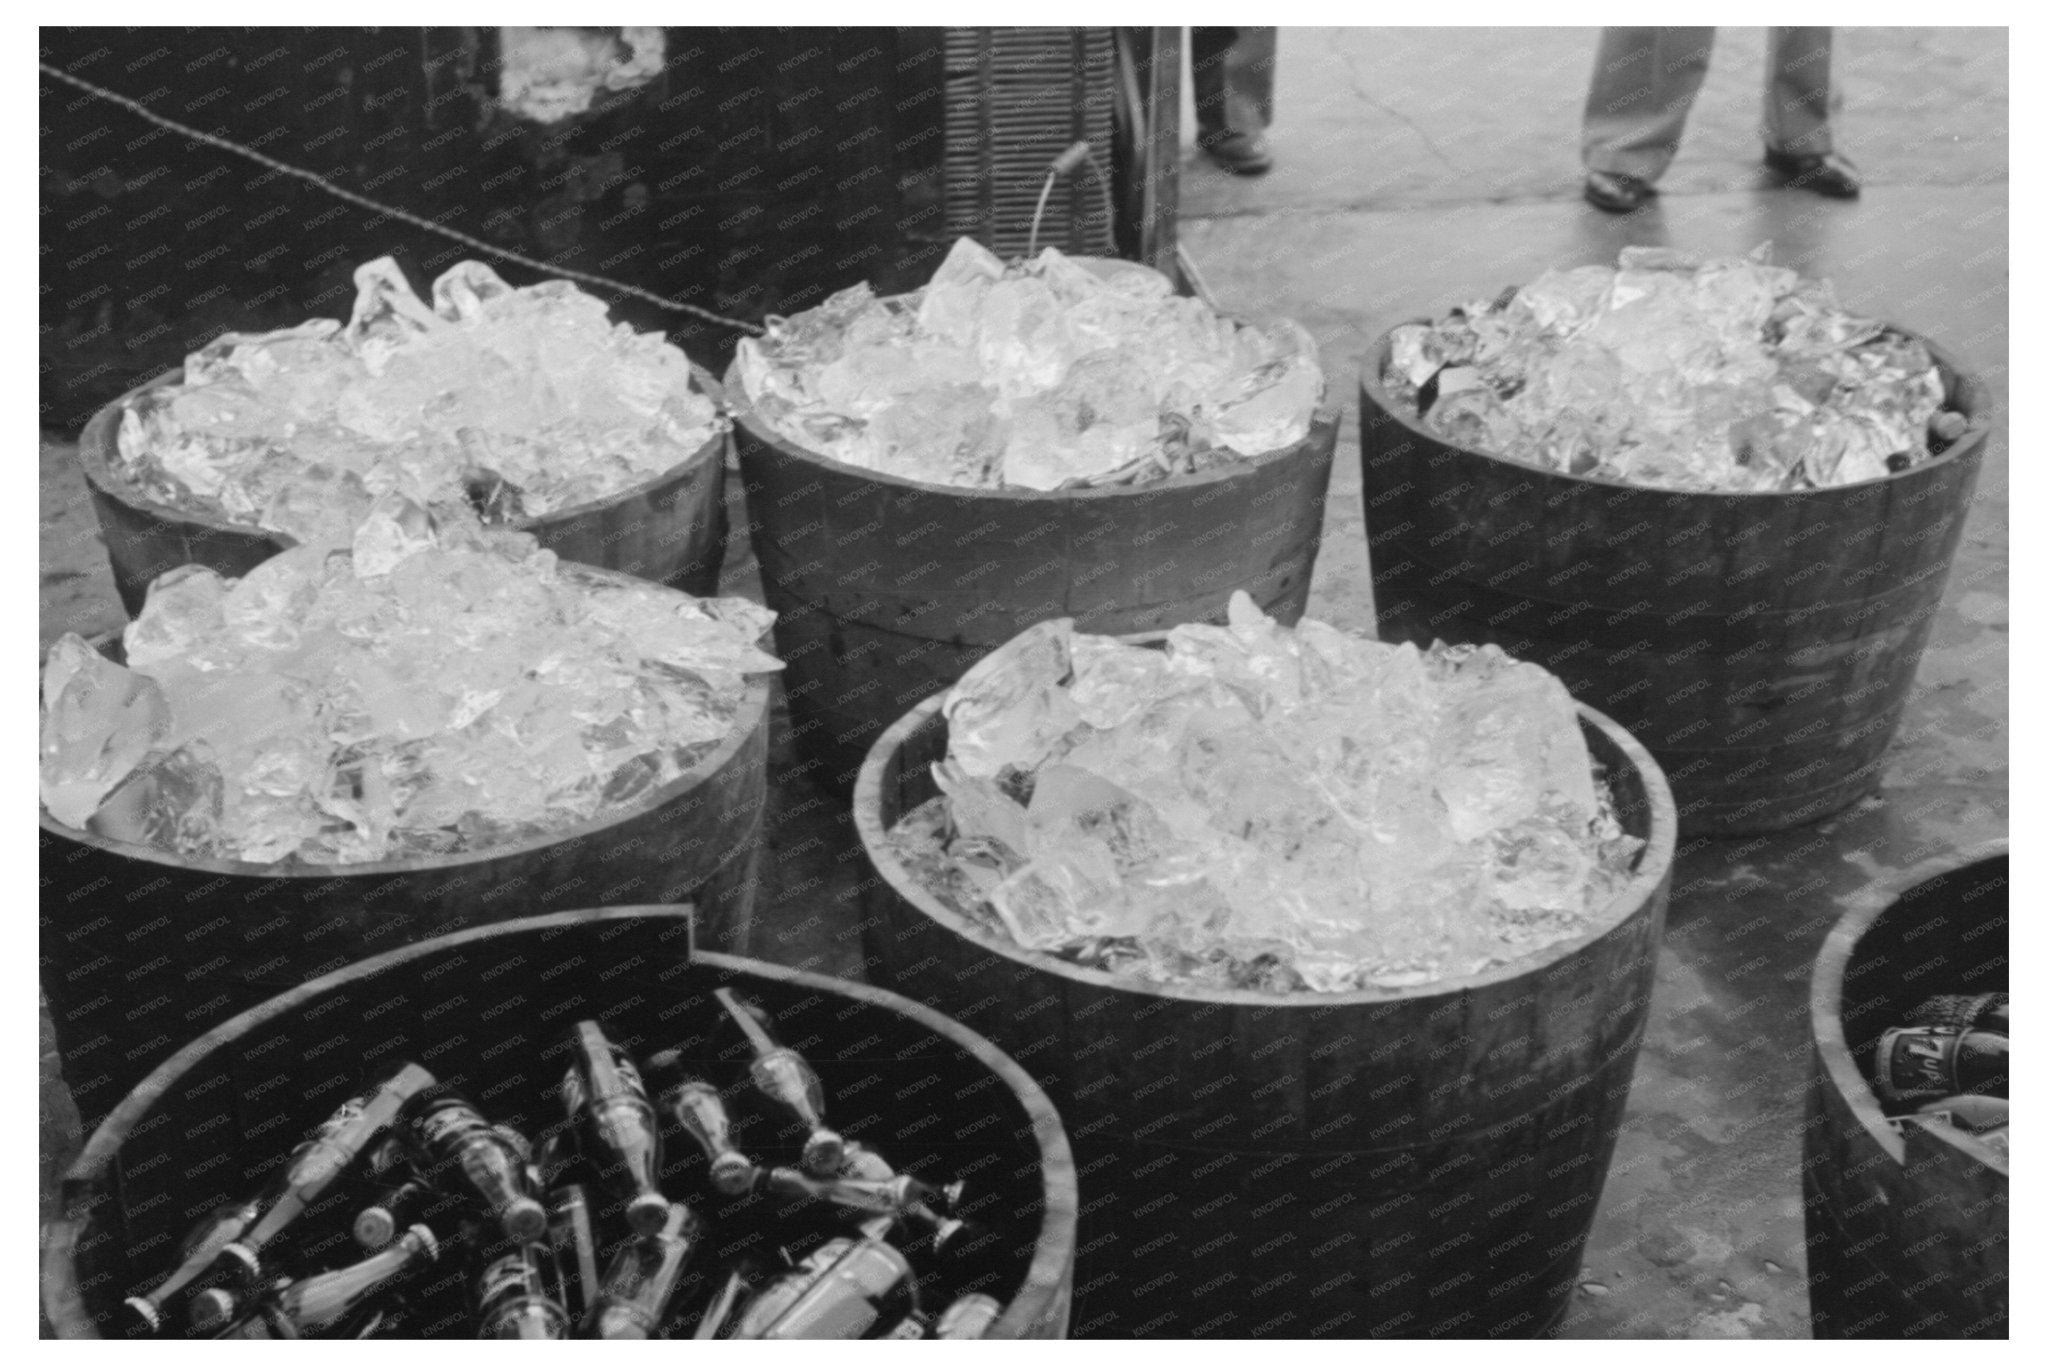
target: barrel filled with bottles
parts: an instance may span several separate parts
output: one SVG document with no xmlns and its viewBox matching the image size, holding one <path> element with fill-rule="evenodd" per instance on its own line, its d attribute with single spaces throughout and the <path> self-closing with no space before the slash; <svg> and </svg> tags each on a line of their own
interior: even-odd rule
<svg viewBox="0 0 2048 1366">
<path fill-rule="evenodd" d="M 124 609 L 139 615 L 152 580 L 182 565 L 199 564 L 236 578 L 282 551 L 317 538 L 326 519 L 358 515 L 372 496 L 395 489 L 423 502 L 465 500 L 490 523 L 527 532 L 564 559 L 628 573 L 702 596 L 716 591 L 727 529 L 723 493 L 726 429 L 717 382 L 662 339 L 606 322 L 604 305 L 563 280 L 515 290 L 478 262 L 462 262 L 434 283 L 432 309 L 416 297 L 390 257 L 358 267 L 356 308 L 348 326 L 321 318 L 277 334 L 225 334 L 173 370 L 131 390 L 95 414 L 80 438 L 79 459 Z"/>
<path fill-rule="evenodd" d="M 1041 1079 L 1073 1131 L 1084 1199 L 1075 1320 L 1078 1337 L 1542 1336 L 1565 1311 L 1618 1134 L 1648 1013 L 1676 838 L 1670 795 L 1653 760 L 1622 728 L 1572 700 L 1542 671 L 1469 649 L 1433 652 L 1353 641 L 1308 618 L 1290 633 L 1238 601 L 1229 628 L 1189 626 L 1150 642 L 1086 637 L 1055 621 L 1021 636 L 885 732 L 862 772 L 853 814 L 874 874 L 866 889 L 871 974 L 987 1033 Z"/>
<path fill-rule="evenodd" d="M 688 954 L 690 910 L 680 906 L 562 912 L 463 932 L 377 956 L 277 997 L 195 1041 L 154 1072 L 93 1135 L 64 1180 L 64 1210 L 44 1237 L 44 1308 L 61 1336 L 114 1338 L 855 1339 L 1064 1336 L 1076 1232 L 1074 1176 L 1062 1124 L 1035 1083 L 985 1039 L 933 1011 L 880 990 L 718 954 Z"/>
<path fill-rule="evenodd" d="M 1879 895 L 1849 911 L 1830 934 L 1815 964 L 1811 992 L 1815 1082 L 1810 1092 L 1802 1167 L 1809 1284 L 1815 1338 L 2002 1338 L 2008 1335 L 2009 1042 L 2008 855 L 2001 847 L 1917 870 L 1918 880 L 1891 899 Z"/>
<path fill-rule="evenodd" d="M 724 384 L 767 603 L 774 609 L 796 744 L 804 766 L 849 792 L 869 746 L 899 715 L 1030 624 L 1064 615 L 1100 632 L 1145 632 L 1189 621 L 1219 621 L 1235 590 L 1289 623 L 1306 609 L 1339 423 L 1309 336 L 1289 321 L 1256 328 L 1219 317 L 1196 299 L 1174 298 L 1166 277 L 1134 263 L 1073 260 L 1049 250 L 1036 261 L 1007 265 L 965 238 L 922 292 L 879 299 L 858 286 L 744 344 Z"/>
<path fill-rule="evenodd" d="M 1391 329 L 1366 355 L 1360 389 L 1362 474 L 1379 634 L 1388 640 L 1488 642 L 1554 670 L 1577 696 L 1628 726 L 1664 766 L 1691 835 L 1773 831 L 1834 815 L 1875 790 L 1929 636 L 1992 434 L 1990 396 L 1954 356 L 1903 329 L 1843 312 L 1823 283 L 1756 260 L 1699 261 L 1665 249 L 1629 248 L 1614 266 L 1554 270 L 1498 299 Z"/>
</svg>

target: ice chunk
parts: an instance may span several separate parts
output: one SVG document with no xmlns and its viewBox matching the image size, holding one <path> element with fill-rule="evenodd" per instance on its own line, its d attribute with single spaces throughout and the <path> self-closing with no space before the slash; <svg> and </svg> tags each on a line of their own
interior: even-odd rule
<svg viewBox="0 0 2048 1366">
<path fill-rule="evenodd" d="M 66 634 L 52 647 L 43 675 L 40 782 L 42 805 L 56 821 L 82 828 L 106 795 L 128 777 L 171 728 L 170 712 L 160 687 L 147 676 L 112 663 L 75 634 Z"/>
</svg>

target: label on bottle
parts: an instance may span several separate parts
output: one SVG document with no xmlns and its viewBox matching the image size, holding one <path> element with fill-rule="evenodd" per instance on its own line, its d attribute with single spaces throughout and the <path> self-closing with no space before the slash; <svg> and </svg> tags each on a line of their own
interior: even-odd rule
<svg viewBox="0 0 2048 1366">
<path fill-rule="evenodd" d="M 421 1143 L 431 1150 L 444 1152 L 463 1137 L 473 1132 L 486 1130 L 490 1127 L 483 1117 L 465 1104 L 453 1103 L 438 1106 L 415 1117 L 413 1124 Z"/>
<path fill-rule="evenodd" d="M 537 1294 L 536 1275 L 524 1252 L 515 1252 L 495 1260 L 481 1273 L 478 1283 L 478 1299 L 485 1313 L 490 1314 L 512 1301 Z"/>
</svg>

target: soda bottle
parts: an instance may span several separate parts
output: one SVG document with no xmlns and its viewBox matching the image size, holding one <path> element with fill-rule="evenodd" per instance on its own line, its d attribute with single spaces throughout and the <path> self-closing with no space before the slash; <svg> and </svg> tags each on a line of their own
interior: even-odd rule
<svg viewBox="0 0 2048 1366">
<path fill-rule="evenodd" d="M 572 1183 L 560 1187 L 551 1194 L 549 1213 L 549 1241 L 564 1282 L 562 1299 L 572 1321 L 581 1321 L 600 1292 L 593 1221 L 587 1192 L 580 1183 Z"/>
<path fill-rule="evenodd" d="M 2008 1099 L 2009 1038 L 2003 1034 L 1942 1025 L 1887 1029 L 1879 1038 L 1872 1086 L 1888 1102 L 1903 1103 L 1960 1094 L 1973 1094 Z"/>
<path fill-rule="evenodd" d="M 844 1238 L 830 1240 L 806 1257 L 794 1270 L 761 1290 L 740 1314 L 731 1337 L 736 1340 L 860 1339 L 880 1320 L 886 1305 L 896 1298 L 911 1276 L 911 1267 L 900 1251 L 872 1236 L 857 1240 Z"/>
<path fill-rule="evenodd" d="M 588 1320 L 589 1335 L 604 1340 L 631 1340 L 652 1338 L 659 1330 L 688 1263 L 702 1236 L 702 1228 L 686 1204 L 671 1203 L 661 1231 L 637 1236 L 618 1252 L 606 1273 L 601 1291 Z"/>
<path fill-rule="evenodd" d="M 553 1278 L 542 1262 L 553 1254 L 542 1244 L 523 1242 L 489 1262 L 477 1281 L 479 1338 L 493 1340 L 551 1340 L 569 1337 L 568 1313 L 549 1285 Z"/>
<path fill-rule="evenodd" d="M 596 1021 L 584 1020 L 571 1028 L 572 1062 L 560 1087 L 564 1106 L 580 1137 L 586 1159 L 598 1174 L 632 1190 L 626 1209 L 627 1222 L 637 1233 L 652 1234 L 666 1226 L 669 1203 L 657 1188 L 662 1151 L 658 1122 L 641 1077 L 630 1058 L 606 1039 Z"/>
<path fill-rule="evenodd" d="M 439 1245 L 426 1225 L 414 1224 L 391 1245 L 354 1265 L 293 1281 L 260 1297 L 253 1311 L 224 1333 L 224 1337 L 266 1339 L 355 1338 L 374 1328 L 383 1308 L 379 1305 L 404 1277 L 438 1257 Z"/>
<path fill-rule="evenodd" d="M 797 1051 L 778 1044 L 769 1028 L 767 1016 L 758 1007 L 740 1001 L 728 988 L 719 988 L 714 994 L 746 1035 L 756 1055 L 749 1072 L 761 1094 L 791 1110 L 809 1130 L 801 1159 L 806 1172 L 825 1177 L 838 1172 L 844 1156 L 844 1140 L 824 1124 L 824 1099 L 821 1079 Z"/>
<path fill-rule="evenodd" d="M 394 1122 L 414 1098 L 435 1084 L 431 1072 L 407 1062 L 360 1094 L 342 1103 L 286 1160 L 281 1171 L 253 1202 L 258 1212 L 222 1251 L 216 1274 L 205 1277 L 189 1302 L 188 1319 L 195 1331 L 212 1332 L 231 1322 L 247 1301 L 249 1290 L 262 1278 L 262 1250 L 334 1184 L 357 1161 L 373 1138 Z"/>
<path fill-rule="evenodd" d="M 181 1243 L 175 1268 L 144 1294 L 128 1297 L 123 1304 L 133 1315 L 132 1332 L 161 1333 L 166 1323 L 165 1306 L 182 1293 L 198 1293 L 213 1279 L 228 1277 L 238 1283 L 253 1283 L 261 1270 L 234 1241 L 261 1215 L 263 1206 L 257 1199 L 222 1205 L 196 1224 Z"/>
<path fill-rule="evenodd" d="M 709 1184 L 720 1194 L 731 1196 L 743 1195 L 753 1184 L 756 1168 L 733 1143 L 731 1119 L 718 1089 L 706 1081 L 683 1072 L 678 1054 L 671 1050 L 656 1055 L 648 1061 L 658 1077 L 670 1079 L 660 1092 L 658 1104 L 704 1153 L 710 1165 Z"/>
<path fill-rule="evenodd" d="M 982 1339 L 1001 1314 L 1002 1305 L 991 1296 L 980 1293 L 969 1293 L 956 1300 L 941 1313 L 934 1334 L 937 1339 Z"/>
<path fill-rule="evenodd" d="M 508 1237 L 528 1243 L 546 1236 L 546 1210 L 535 1194 L 527 1160 L 531 1148 L 513 1140 L 501 1126 L 493 1125 L 465 1098 L 447 1086 L 437 1085 L 420 1092 L 406 1112 L 405 1121 L 420 1171 L 430 1182 L 445 1189 L 462 1191 L 488 1211 Z"/>
</svg>

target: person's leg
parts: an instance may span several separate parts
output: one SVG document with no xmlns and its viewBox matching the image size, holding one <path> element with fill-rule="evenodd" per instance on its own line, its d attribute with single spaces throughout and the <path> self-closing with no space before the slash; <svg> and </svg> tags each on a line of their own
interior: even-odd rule
<svg viewBox="0 0 2048 1366">
<path fill-rule="evenodd" d="M 1766 165 L 1785 183 L 1836 198 L 1855 198 L 1860 192 L 1860 177 L 1852 163 L 1834 150 L 1830 122 L 1832 28 L 1824 27 L 1773 27 L 1769 31 L 1763 125 Z"/>
<path fill-rule="evenodd" d="M 1654 183 L 1667 169 L 1676 152 L 1691 105 L 1706 75 L 1713 43 L 1713 27 L 1609 27 L 1602 31 L 1583 119 L 1582 161 L 1588 171 L 1629 177 L 1646 184 Z"/>
<path fill-rule="evenodd" d="M 1229 27 L 1198 27 L 1190 30 L 1190 53 L 1198 131 L 1197 144 L 1229 171 L 1255 174 L 1268 168 L 1271 162 L 1262 134 L 1271 121 L 1277 32 L 1275 28 Z"/>
</svg>

